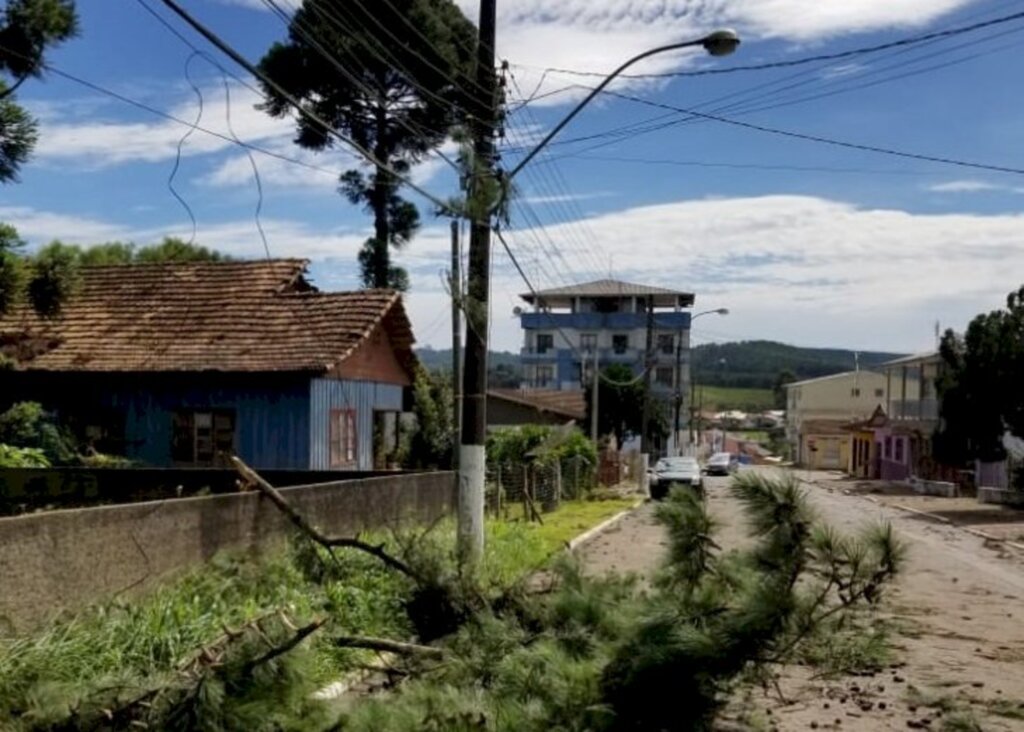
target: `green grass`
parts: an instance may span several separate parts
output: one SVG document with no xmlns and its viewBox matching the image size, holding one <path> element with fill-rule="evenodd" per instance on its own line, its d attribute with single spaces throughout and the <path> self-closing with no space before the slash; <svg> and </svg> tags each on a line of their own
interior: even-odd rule
<svg viewBox="0 0 1024 732">
<path fill-rule="evenodd" d="M 98 689 L 128 678 L 134 683 L 171 673 L 181 662 L 223 634 L 225 626 L 237 628 L 249 620 L 285 607 L 296 624 L 324 615 L 331 617 L 330 628 L 313 636 L 314 657 L 313 672 L 318 683 L 331 681 L 373 656 L 370 652 L 334 648 L 329 641 L 330 635 L 345 634 L 406 638 L 412 634 L 402 606 L 410 588 L 408 580 L 384 567 L 377 559 L 356 550 L 338 550 L 341 565 L 322 586 L 312 582 L 300 568 L 316 557 L 297 542 L 288 550 L 266 555 L 258 561 L 246 556 L 225 554 L 135 600 L 105 603 L 59 619 L 30 634 L 0 638 L 0 729 L 9 713 L 54 706 L 54 701 L 87 697 Z M 508 586 L 525 575 L 544 566 L 571 538 L 634 504 L 634 500 L 568 501 L 544 517 L 544 524 L 490 520 L 487 525 L 487 546 L 481 570 L 483 584 L 494 587 Z M 429 540 L 449 553 L 454 548 L 455 526 L 450 520 L 435 528 Z M 389 543 L 394 552 L 394 537 L 379 535 L 366 540 Z"/>
<path fill-rule="evenodd" d="M 751 411 L 765 411 L 774 408 L 774 396 L 771 389 L 737 388 L 714 386 L 702 386 L 698 385 L 695 392 L 697 405 L 701 403 L 703 397 L 703 406 L 706 411 L 726 411 L 730 410 Z"/>
</svg>

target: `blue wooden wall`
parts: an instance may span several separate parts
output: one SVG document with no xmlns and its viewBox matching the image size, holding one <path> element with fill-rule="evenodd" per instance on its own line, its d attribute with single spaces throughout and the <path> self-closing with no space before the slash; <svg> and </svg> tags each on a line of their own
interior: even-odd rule
<svg viewBox="0 0 1024 732">
<path fill-rule="evenodd" d="M 304 469 L 308 467 L 309 404 L 306 398 L 307 379 L 279 381 L 269 376 L 266 386 L 202 387 L 203 379 L 197 376 L 195 386 L 172 388 L 156 386 L 146 391 L 115 391 L 104 394 L 108 406 L 126 409 L 126 437 L 129 442 L 129 456 L 153 466 L 173 465 L 170 451 L 174 411 L 187 409 L 235 409 L 235 448 L 239 456 L 256 469 Z M 140 442 L 132 448 L 132 440 Z"/>
<path fill-rule="evenodd" d="M 310 402 L 309 438 L 310 452 L 309 468 L 313 470 L 330 470 L 330 451 L 329 447 L 330 431 L 329 420 L 332 409 L 350 409 L 356 412 L 358 462 L 356 469 L 370 471 L 373 467 L 373 414 L 374 410 L 393 411 L 402 411 L 402 386 L 374 382 L 322 379 L 312 379 L 310 389 Z"/>
<path fill-rule="evenodd" d="M 310 419 L 309 376 L 295 374 L 233 374 L 209 373 L 172 374 L 12 374 L 17 380 L 10 393 L 0 395 L 0 401 L 32 399 L 59 413 L 87 415 L 93 410 L 109 410 L 124 414 L 125 456 L 154 467 L 172 467 L 171 448 L 174 412 L 178 410 L 235 409 L 235 450 L 243 460 L 258 469 L 307 469 L 309 465 Z"/>
</svg>

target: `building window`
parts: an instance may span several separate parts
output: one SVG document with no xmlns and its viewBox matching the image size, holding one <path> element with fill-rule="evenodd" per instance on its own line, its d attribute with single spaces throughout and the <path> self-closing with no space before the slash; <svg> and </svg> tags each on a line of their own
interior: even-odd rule
<svg viewBox="0 0 1024 732">
<path fill-rule="evenodd" d="M 597 348 L 597 333 L 583 333 L 580 337 L 580 344 L 581 350 L 585 353 L 593 353 Z"/>
<path fill-rule="evenodd" d="M 228 458 L 234 451 L 235 414 L 233 410 L 197 411 L 177 411 L 173 416 L 171 455 L 174 462 L 182 464 L 205 466 L 217 464 L 227 464 Z"/>
<path fill-rule="evenodd" d="M 544 354 L 554 349 L 553 334 L 539 334 L 536 336 L 537 350 L 537 354 Z"/>
<path fill-rule="evenodd" d="M 618 355 L 625 354 L 629 347 L 629 336 L 626 334 L 616 334 L 612 336 L 612 345 L 614 353 Z"/>
<path fill-rule="evenodd" d="M 903 463 L 904 457 L 904 441 L 901 437 L 894 440 L 894 445 L 895 451 L 894 458 L 897 463 Z"/>
<path fill-rule="evenodd" d="M 671 355 L 675 353 L 675 337 L 671 334 L 659 334 L 657 337 L 657 348 L 660 353 L 666 355 Z"/>
<path fill-rule="evenodd" d="M 884 389 L 878 388 L 874 390 L 874 393 L 876 398 L 883 398 L 884 396 Z"/>
<path fill-rule="evenodd" d="M 357 462 L 357 436 L 356 411 L 348 409 L 332 409 L 330 415 L 330 468 L 342 468 L 354 466 Z"/>
<path fill-rule="evenodd" d="M 860 397 L 861 391 L 859 388 L 854 388 L 852 389 L 851 390 L 851 396 L 855 398 Z"/>
<path fill-rule="evenodd" d="M 537 366 L 536 373 L 536 386 L 540 388 L 550 387 L 554 381 L 554 367 L 549 365 Z"/>
<path fill-rule="evenodd" d="M 890 459 L 892 454 L 892 436 L 886 436 L 884 444 L 884 459 Z"/>
<path fill-rule="evenodd" d="M 655 374 L 655 379 L 656 383 L 669 386 L 672 386 L 674 381 L 674 369 L 671 367 L 657 367 Z"/>
</svg>

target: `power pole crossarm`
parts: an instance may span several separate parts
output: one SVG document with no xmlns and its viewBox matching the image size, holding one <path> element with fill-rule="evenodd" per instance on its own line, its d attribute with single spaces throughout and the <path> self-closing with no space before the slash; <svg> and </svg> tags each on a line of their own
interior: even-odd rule
<svg viewBox="0 0 1024 732">
<path fill-rule="evenodd" d="M 491 229 L 489 220 L 474 219 L 471 226 L 467 294 L 467 325 L 463 379 L 463 404 L 459 453 L 458 518 L 457 547 L 460 560 L 464 565 L 474 566 L 482 556 L 484 541 L 484 517 L 487 355 Z M 470 210 L 490 210 L 491 202 L 483 199 L 493 193 L 494 133 L 497 110 L 495 67 L 496 0 L 481 0 L 477 52 L 476 85 L 480 91 L 476 101 L 471 127 L 474 149 L 474 167 L 471 172 L 468 194 L 471 200 Z"/>
</svg>

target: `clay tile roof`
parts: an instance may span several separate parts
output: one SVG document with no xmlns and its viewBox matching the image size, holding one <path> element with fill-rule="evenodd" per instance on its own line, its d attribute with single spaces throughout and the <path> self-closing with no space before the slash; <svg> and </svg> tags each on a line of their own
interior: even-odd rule
<svg viewBox="0 0 1024 732">
<path fill-rule="evenodd" d="M 566 419 L 581 420 L 585 418 L 586 412 L 586 396 L 582 390 L 533 390 L 511 389 L 488 389 L 489 398 L 497 398 L 534 408 L 542 412 L 546 412 L 565 417 Z"/>
<path fill-rule="evenodd" d="M 388 289 L 323 294 L 305 280 L 306 260 L 290 259 L 241 262 L 187 263 L 92 267 L 83 268 L 80 286 L 55 320 L 42 320 L 26 308 L 18 308 L 0 319 L 0 352 L 14 358 L 18 369 L 38 371 L 103 371 L 107 372 L 168 371 L 213 371 L 232 372 L 301 371 L 324 372 L 342 363 L 379 324 L 385 328 L 400 360 L 411 372 L 413 335 L 399 294 Z"/>
</svg>

